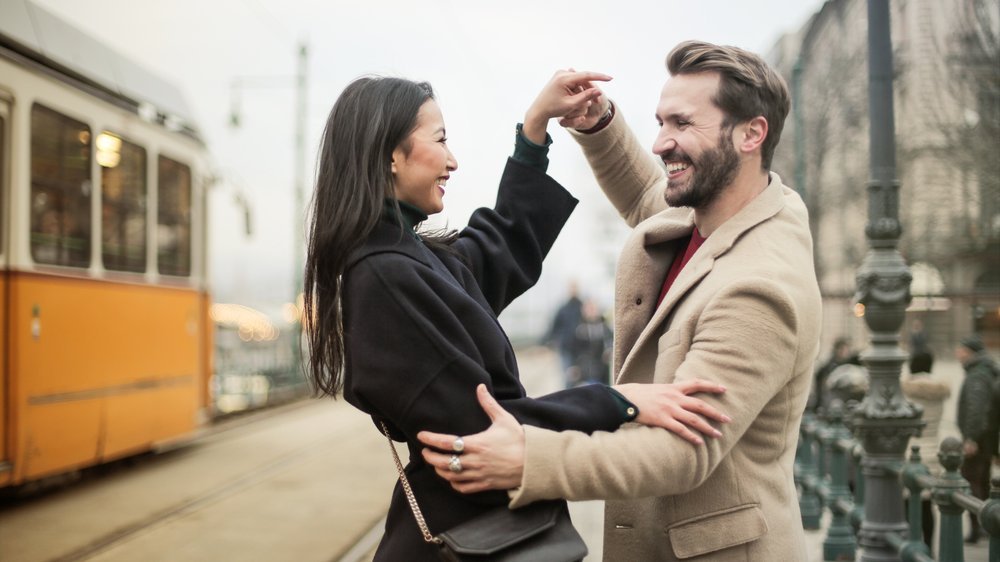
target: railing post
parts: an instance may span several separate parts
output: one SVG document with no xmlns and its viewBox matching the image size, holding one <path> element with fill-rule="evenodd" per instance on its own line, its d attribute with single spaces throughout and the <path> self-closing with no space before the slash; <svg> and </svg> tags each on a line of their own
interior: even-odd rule
<svg viewBox="0 0 1000 562">
<path fill-rule="evenodd" d="M 818 481 L 818 475 L 813 453 L 814 447 L 814 441 L 811 435 L 815 428 L 815 419 L 811 413 L 807 412 L 803 418 L 800 430 L 800 439 L 797 454 L 799 469 L 796 475 L 800 482 L 802 493 L 799 501 L 802 524 L 804 529 L 812 530 L 819 529 L 822 509 L 816 488 Z"/>
<path fill-rule="evenodd" d="M 909 491 L 908 504 L 908 511 L 909 533 L 907 549 L 912 552 L 920 552 L 930 555 L 929 549 L 922 539 L 923 534 L 922 529 L 922 488 L 917 480 L 917 476 L 929 475 L 929 469 L 922 463 L 919 445 L 912 445 L 911 454 L 902 474 L 904 484 Z"/>
<path fill-rule="evenodd" d="M 849 498 L 847 454 L 836 445 L 838 440 L 851 438 L 851 434 L 843 424 L 843 404 L 838 400 L 834 400 L 829 409 L 830 430 L 826 434 L 823 444 L 829 464 L 830 484 L 827 506 L 831 511 L 831 523 L 823 547 L 824 561 L 855 560 L 856 540 L 849 521 L 849 513 L 837 508 L 837 501 L 842 498 Z"/>
<path fill-rule="evenodd" d="M 991 481 L 991 489 L 989 499 L 983 509 L 980 518 L 981 522 L 989 536 L 989 560 L 993 561 L 1000 560 L 1000 526 L 996 522 L 1000 517 L 991 514 L 1000 513 L 1000 478 L 994 477 Z"/>
<path fill-rule="evenodd" d="M 862 467 L 863 448 L 859 442 L 851 450 L 855 478 L 854 481 L 854 506 L 850 518 L 851 525 L 856 536 L 859 531 L 864 517 L 864 510 L 865 482 Z"/>
<path fill-rule="evenodd" d="M 951 562 L 964 562 L 962 527 L 962 517 L 964 509 L 953 501 L 952 494 L 958 492 L 969 492 L 969 487 L 967 481 L 963 479 L 958 471 L 962 463 L 963 457 L 963 449 L 961 441 L 953 437 L 947 437 L 941 444 L 938 454 L 939 460 L 945 471 L 934 488 L 932 495 L 933 501 L 938 507 L 941 514 L 940 531 L 938 554 L 940 560 Z"/>
</svg>

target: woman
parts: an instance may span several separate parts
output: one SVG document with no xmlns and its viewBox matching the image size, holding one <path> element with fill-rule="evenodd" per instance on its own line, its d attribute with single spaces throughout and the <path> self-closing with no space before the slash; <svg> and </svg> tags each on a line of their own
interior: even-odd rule
<svg viewBox="0 0 1000 562">
<path fill-rule="evenodd" d="M 517 133 L 515 155 L 507 162 L 494 209 L 479 209 L 460 233 L 417 233 L 414 227 L 431 214 L 442 211 L 446 183 L 459 165 L 447 147 L 444 121 L 429 85 L 395 78 L 362 77 L 349 85 L 337 100 L 328 119 L 321 148 L 305 276 L 305 317 L 310 346 L 310 374 L 318 389 L 333 396 L 342 389 L 347 401 L 388 426 L 392 439 L 407 442 L 411 459 L 405 470 L 430 531 L 436 534 L 507 501 L 506 494 L 496 492 L 464 496 L 455 491 L 422 460 L 416 434 L 420 429 L 464 435 L 484 430 L 490 423 L 474 398 L 476 385 L 483 384 L 520 422 L 560 430 L 611 431 L 628 421 L 656 424 L 682 432 L 678 420 L 711 435 L 715 430 L 689 409 L 720 420 L 723 416 L 685 393 L 722 390 L 709 382 L 682 389 L 653 384 L 638 393 L 638 385 L 626 385 L 617 391 L 599 384 L 560 392 L 537 399 L 527 398 L 520 383 L 513 350 L 497 319 L 499 312 L 537 280 L 544 257 L 577 201 L 544 172 L 547 166 L 548 119 L 581 115 L 598 93 L 588 81 L 610 79 L 597 73 L 557 72 L 530 107 Z M 423 541 L 400 484 L 396 485 L 376 560 L 437 560 L 436 547 Z"/>
</svg>

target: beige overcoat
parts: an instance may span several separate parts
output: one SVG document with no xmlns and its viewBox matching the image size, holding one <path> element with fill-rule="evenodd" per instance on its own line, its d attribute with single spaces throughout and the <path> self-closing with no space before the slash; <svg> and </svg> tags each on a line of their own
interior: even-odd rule
<svg viewBox="0 0 1000 562">
<path fill-rule="evenodd" d="M 770 562 L 806 560 L 805 543 L 792 473 L 800 420 L 806 403 L 819 343 L 821 301 L 815 274 L 807 211 L 800 197 L 772 173 L 768 188 L 712 233 L 681 272 L 658 309 L 654 307 L 671 259 L 684 245 L 674 242 L 693 231 L 693 212 L 688 209 L 666 207 L 663 196 L 666 178 L 655 158 L 640 146 L 619 112 L 605 130 L 578 138 L 603 190 L 633 230 L 621 254 L 616 276 L 614 375 L 618 382 L 670 382 L 701 378 L 725 384 L 727 393 L 704 398 L 734 419 L 720 427 L 723 436 L 696 447 L 666 430 L 632 424 L 612 433 L 556 432 L 525 426 L 526 462 L 521 488 L 511 492 L 511 508 L 545 498 L 606 499 L 604 559 L 610 561 L 708 560 Z"/>
</svg>

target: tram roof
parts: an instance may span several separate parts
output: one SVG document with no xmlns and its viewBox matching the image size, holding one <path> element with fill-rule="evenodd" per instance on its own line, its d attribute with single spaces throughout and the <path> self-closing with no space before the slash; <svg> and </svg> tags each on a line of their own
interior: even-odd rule
<svg viewBox="0 0 1000 562">
<path fill-rule="evenodd" d="M 200 139 L 193 114 L 180 89 L 48 11 L 27 0 L 1 0 L 0 5 L 0 45 L 62 74 L 82 81 L 124 101 L 139 113 L 154 113 L 143 106 L 148 104 L 155 108 L 155 116 L 147 116 Z"/>
</svg>

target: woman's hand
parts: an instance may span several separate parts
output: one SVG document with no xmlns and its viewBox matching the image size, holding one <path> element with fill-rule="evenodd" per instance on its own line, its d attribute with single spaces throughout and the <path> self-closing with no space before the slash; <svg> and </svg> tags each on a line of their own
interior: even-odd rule
<svg viewBox="0 0 1000 562">
<path fill-rule="evenodd" d="M 574 122 L 587 116 L 590 108 L 601 95 L 601 91 L 592 84 L 593 81 L 610 81 L 611 77 L 602 73 L 590 72 L 578 72 L 571 69 L 557 71 L 540 92 L 525 114 L 523 133 L 528 140 L 540 145 L 545 144 L 545 135 L 548 121 L 553 118 Z"/>
<path fill-rule="evenodd" d="M 623 384 L 612 387 L 639 408 L 639 415 L 635 421 L 646 425 L 662 427 L 695 444 L 703 444 L 703 439 L 691 429 L 712 437 L 721 437 L 721 433 L 709 424 L 706 418 L 725 423 L 730 422 L 730 418 L 705 402 L 689 395 L 700 392 L 723 393 L 726 389 L 721 385 L 697 379 L 677 383 L 661 384 Z"/>
</svg>

